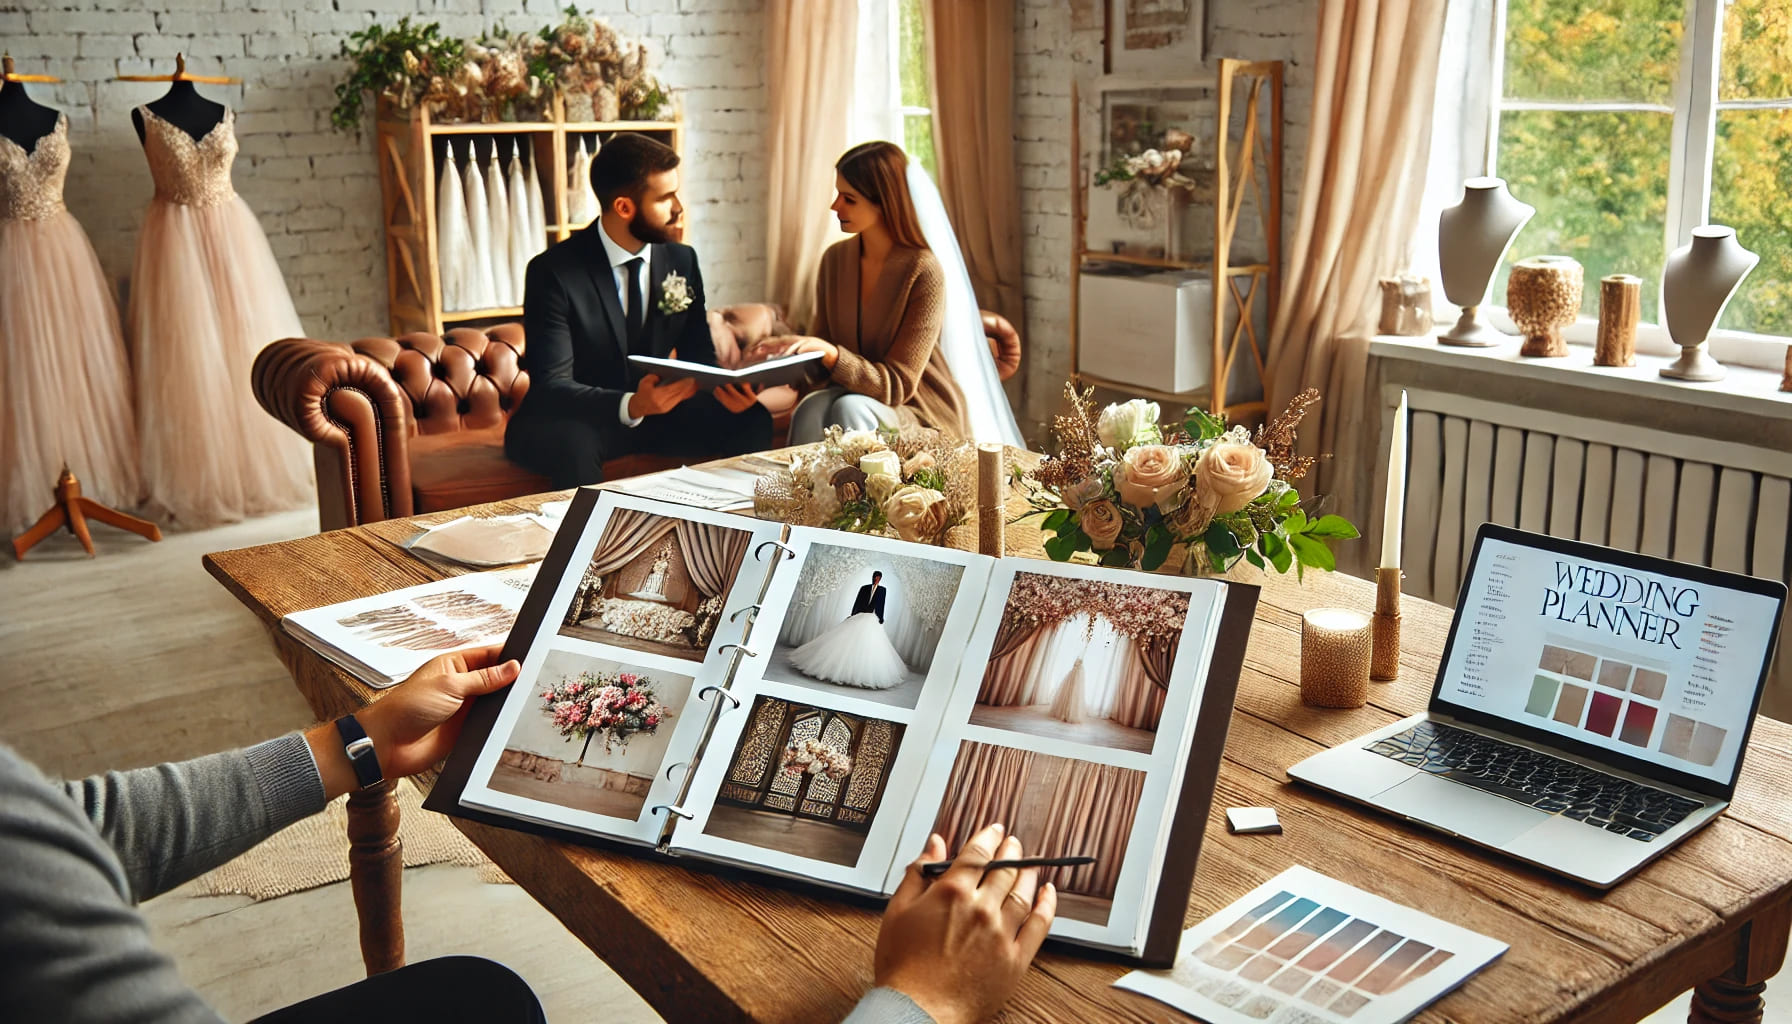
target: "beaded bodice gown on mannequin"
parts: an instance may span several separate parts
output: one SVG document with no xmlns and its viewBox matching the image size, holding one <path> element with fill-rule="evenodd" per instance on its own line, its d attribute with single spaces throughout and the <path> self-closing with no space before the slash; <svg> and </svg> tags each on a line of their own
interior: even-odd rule
<svg viewBox="0 0 1792 1024">
<path fill-rule="evenodd" d="M 253 396 L 250 369 L 257 353 L 272 341 L 304 334 L 268 241 L 253 213 L 231 186 L 230 172 L 237 150 L 232 111 L 199 140 L 144 106 L 139 109 L 155 194 L 146 214 L 135 262 L 127 323 L 135 377 L 143 475 L 152 511 L 184 527 L 206 526 L 296 507 L 312 498 L 310 459 L 303 440 L 261 408 Z"/>
<path fill-rule="evenodd" d="M 39 139 L 30 151 L 0 135 L 0 514 L 4 531 L 17 534 L 52 504 L 52 489 L 64 462 L 77 475 L 85 494 L 112 506 L 133 507 L 140 497 L 129 371 L 115 300 L 88 237 L 63 204 L 63 186 L 70 159 L 66 117 L 59 117 L 52 132 Z"/>
</svg>

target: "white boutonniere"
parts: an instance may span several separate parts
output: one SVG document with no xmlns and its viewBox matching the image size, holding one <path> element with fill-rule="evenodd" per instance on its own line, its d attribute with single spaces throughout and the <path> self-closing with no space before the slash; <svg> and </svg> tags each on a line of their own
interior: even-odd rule
<svg viewBox="0 0 1792 1024">
<path fill-rule="evenodd" d="M 667 274 L 662 283 L 657 308 L 664 314 L 674 314 L 682 312 L 689 308 L 693 300 L 687 280 L 675 271 Z"/>
</svg>

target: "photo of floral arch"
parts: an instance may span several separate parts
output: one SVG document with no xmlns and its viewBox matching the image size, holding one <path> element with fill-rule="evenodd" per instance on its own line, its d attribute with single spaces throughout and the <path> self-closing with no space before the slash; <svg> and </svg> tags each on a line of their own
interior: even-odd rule
<svg viewBox="0 0 1792 1024">
<path fill-rule="evenodd" d="M 1136 770 L 1049 755 L 1029 750 L 967 741 L 961 744 L 932 830 L 944 837 L 948 850 L 957 850 L 976 832 L 990 823 L 1004 823 L 1009 834 L 1021 836 L 1028 857 L 1093 856 L 1095 864 L 1047 869 L 1039 878 L 1058 887 L 1060 917 L 1106 925 L 1141 798 L 1145 774 Z"/>
<path fill-rule="evenodd" d="M 1149 753 L 1152 749 L 1189 609 L 1189 597 L 1183 592 L 1030 573 L 1016 574 L 971 716 L 971 724 L 1092 745 Z"/>
<path fill-rule="evenodd" d="M 802 857 L 850 866 L 857 864 L 866 836 L 877 814 L 904 731 L 904 725 L 762 696 L 757 699 L 705 828 L 705 833 Z"/>
<path fill-rule="evenodd" d="M 493 790 L 573 809 L 631 820 L 639 817 L 655 776 L 661 770 L 672 734 L 690 696 L 694 678 L 555 649 L 545 658 L 530 701 L 512 729 L 488 785 Z"/>
<path fill-rule="evenodd" d="M 724 604 L 752 540 L 750 531 L 621 508 L 613 511 L 558 630 L 562 635 L 685 660 L 702 660 L 718 625 Z"/>
</svg>

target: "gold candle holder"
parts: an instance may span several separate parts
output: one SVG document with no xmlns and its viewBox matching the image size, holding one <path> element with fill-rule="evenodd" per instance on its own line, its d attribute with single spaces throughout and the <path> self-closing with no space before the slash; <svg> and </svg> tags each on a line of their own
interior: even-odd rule
<svg viewBox="0 0 1792 1024">
<path fill-rule="evenodd" d="M 1356 708 L 1366 704 L 1369 681 L 1373 627 L 1368 615 L 1353 609 L 1321 608 L 1308 611 L 1302 618 L 1300 677 L 1301 698 L 1304 704 L 1329 708 Z"/>
<path fill-rule="evenodd" d="M 978 503 L 979 549 L 981 554 L 999 557 L 1004 556 L 1005 542 L 1006 482 L 1004 478 L 1005 448 L 999 444 L 979 444 L 978 449 Z"/>
<path fill-rule="evenodd" d="M 1397 568 L 1378 568 L 1377 573 L 1377 594 L 1373 625 L 1373 653 L 1370 677 L 1377 681 L 1390 681 L 1396 679 L 1399 673 L 1401 615 L 1401 571 Z"/>
</svg>

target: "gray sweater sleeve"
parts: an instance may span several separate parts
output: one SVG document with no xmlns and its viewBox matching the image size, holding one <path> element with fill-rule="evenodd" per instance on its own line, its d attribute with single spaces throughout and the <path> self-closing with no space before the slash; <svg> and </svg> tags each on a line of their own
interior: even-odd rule
<svg viewBox="0 0 1792 1024">
<path fill-rule="evenodd" d="M 934 1019 L 903 993 L 892 988 L 880 987 L 868 991 L 847 1017 L 843 1020 L 841 1024 L 935 1024 Z"/>
<path fill-rule="evenodd" d="M 226 861 L 284 826 L 324 808 L 322 783 L 304 740 L 295 733 L 245 750 L 55 785 L 7 748 L 0 746 L 0 923 L 0 1020 L 58 1021 L 73 1024 L 216 1022 L 219 1017 L 180 979 L 172 961 L 154 949 L 146 922 L 132 905 Z"/>
</svg>

